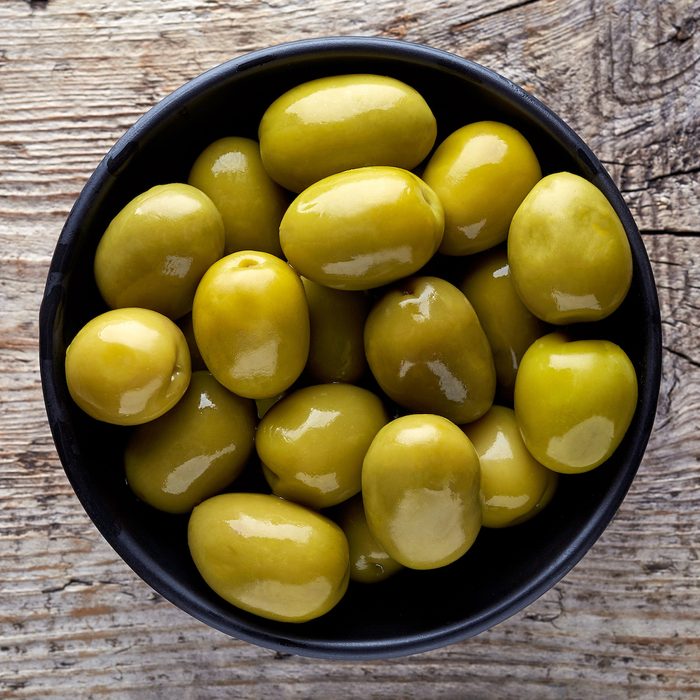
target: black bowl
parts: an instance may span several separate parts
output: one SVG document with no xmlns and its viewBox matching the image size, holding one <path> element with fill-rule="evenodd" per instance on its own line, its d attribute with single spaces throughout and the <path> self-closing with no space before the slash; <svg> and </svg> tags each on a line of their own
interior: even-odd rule
<svg viewBox="0 0 700 700">
<path fill-rule="evenodd" d="M 611 521 L 638 469 L 653 423 L 659 387 L 661 347 L 659 306 L 650 265 L 639 232 L 616 186 L 591 151 L 565 123 L 528 93 L 486 68 L 448 53 L 399 41 L 364 38 L 332 38 L 291 43 L 234 59 L 192 80 L 159 103 L 126 132 L 95 170 L 76 202 L 60 236 L 50 268 L 40 316 L 41 375 L 49 421 L 59 456 L 76 494 L 96 526 L 127 564 L 160 594 L 195 617 L 232 636 L 273 649 L 311 656 L 354 659 L 383 658 L 424 651 L 473 636 L 524 608 L 560 580 L 583 556 Z M 342 603 L 321 619 L 298 625 L 268 621 L 229 606 L 206 586 L 193 565 L 186 546 L 186 518 L 161 514 L 138 502 L 126 486 L 121 459 L 124 429 L 95 422 L 75 407 L 67 391 L 63 360 L 67 344 L 85 322 L 105 309 L 92 278 L 92 261 L 99 237 L 118 210 L 137 194 L 155 184 L 186 180 L 191 162 L 208 143 L 227 134 L 256 137 L 258 120 L 271 101 L 292 86 L 320 76 L 362 72 L 391 75 L 412 85 L 424 96 L 438 118 L 438 141 L 463 124 L 485 118 L 504 121 L 523 131 L 538 155 L 545 174 L 566 169 L 586 177 L 603 191 L 621 218 L 631 244 L 634 266 L 632 289 L 621 308 L 604 322 L 583 327 L 589 337 L 606 337 L 620 344 L 634 362 L 640 386 L 638 407 L 626 437 L 611 459 L 593 472 L 561 479 L 561 487 L 552 504 L 534 520 L 510 530 L 484 530 L 471 550 L 455 564 L 433 571 L 405 571 L 378 586 L 352 585 Z"/>
</svg>

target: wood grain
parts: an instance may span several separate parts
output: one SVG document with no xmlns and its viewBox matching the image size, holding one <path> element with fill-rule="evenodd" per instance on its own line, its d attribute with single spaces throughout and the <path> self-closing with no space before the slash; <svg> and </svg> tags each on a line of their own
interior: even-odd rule
<svg viewBox="0 0 700 700">
<path fill-rule="evenodd" d="M 225 2 L 218 0 L 121 0 L 4 0 L 0 5 L 0 494 L 0 698 L 124 697 L 429 698 L 694 698 L 700 696 L 700 154 L 700 3 L 695 0 L 590 0 L 567 3 L 550 0 L 368 2 L 364 0 Z M 110 146 L 146 109 L 193 76 L 238 54 L 284 41 L 333 34 L 387 36 L 429 44 L 483 63 L 527 88 L 568 121 L 599 155 L 622 190 L 642 232 L 656 275 L 662 310 L 665 349 L 662 386 L 655 431 L 637 477 L 615 520 L 586 557 L 562 582 L 526 610 L 475 639 L 426 654 L 386 662 L 332 663 L 276 654 L 228 638 L 189 618 L 142 583 L 103 541 L 78 504 L 57 460 L 46 422 L 38 372 L 38 309 L 51 253 L 63 223 L 84 182 Z"/>
</svg>

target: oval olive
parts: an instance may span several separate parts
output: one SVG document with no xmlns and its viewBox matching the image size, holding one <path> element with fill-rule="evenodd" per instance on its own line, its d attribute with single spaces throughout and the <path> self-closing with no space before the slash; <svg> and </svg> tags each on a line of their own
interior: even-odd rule
<svg viewBox="0 0 700 700">
<path fill-rule="evenodd" d="M 375 435 L 388 419 L 381 401 L 371 391 L 348 384 L 325 384 L 300 389 L 288 395 L 273 406 L 260 421 L 256 435 L 256 449 L 264 467 L 264 473 L 274 493 L 285 498 L 316 508 L 323 508 L 342 502 L 360 491 L 362 462 L 368 447 Z"/>
<path fill-rule="evenodd" d="M 287 193 L 270 178 L 263 166 L 258 143 L 251 139 L 239 137 L 226 137 L 213 142 L 198 156 L 191 170 L 188 182 L 206 194 L 213 202 L 221 214 L 225 229 L 225 254 L 245 250 L 263 251 L 281 257 L 282 253 L 279 241 L 279 224 L 288 205 Z"/>
<path fill-rule="evenodd" d="M 459 287 L 474 308 L 492 350 L 499 393 L 504 401 L 511 402 L 517 370 L 523 354 L 532 343 L 545 332 L 545 325 L 528 310 L 515 291 L 511 278 L 505 249 L 499 246 L 490 251 L 475 255 L 469 259 L 469 267 Z"/>
<path fill-rule="evenodd" d="M 347 539 L 337 525 L 319 514 L 275 496 L 249 493 L 229 493 L 212 497 L 194 508 L 189 520 L 188 543 L 194 563 L 205 581 L 219 596 L 238 607 L 265 618 L 287 622 L 304 622 L 325 614 L 339 602 L 347 588 L 349 577 L 349 557 Z"/>
<path fill-rule="evenodd" d="M 536 461 L 528 451 L 523 441 L 512 409 L 494 405 L 481 419 L 462 428 L 471 441 L 479 457 L 481 478 L 480 494 L 483 523 L 484 527 L 499 528 L 520 524 L 538 513 L 552 500 L 558 480 L 558 474 Z"/>
<path fill-rule="evenodd" d="M 313 183 L 329 175 L 355 168 L 374 165 L 390 165 L 411 170 L 427 156 L 436 139 L 436 121 L 426 102 L 413 88 L 393 78 L 374 75 L 344 75 L 321 78 L 299 85 L 285 93 L 272 103 L 263 115 L 259 128 L 259 138 L 263 163 L 273 179 L 293 192 L 300 192 Z"/>
<path fill-rule="evenodd" d="M 430 569 L 447 565 L 462 556 L 475 541 L 481 525 L 481 508 L 479 498 L 479 460 L 472 444 L 463 432 L 449 420 L 435 415 L 413 414 L 395 419 L 380 430 L 367 451 L 362 470 L 362 491 L 366 516 L 370 531 L 394 560 L 409 568 Z"/>
<path fill-rule="evenodd" d="M 449 255 L 466 255 L 484 250 L 506 240 L 511 218 L 526 195 L 541 177 L 541 170 L 535 153 L 523 135 L 508 125 L 492 121 L 481 121 L 464 126 L 453 133 L 438 147 L 425 168 L 423 178 L 439 197 L 445 209 L 445 232 L 439 252 Z"/>
<path fill-rule="evenodd" d="M 297 197 L 284 215 L 280 228 L 280 241 L 287 259 L 304 276 L 324 286 L 347 290 L 370 289 L 393 281 L 417 271 L 433 256 L 440 242 L 444 225 L 442 207 L 435 194 L 416 176 L 408 171 L 392 167 L 368 167 L 343 172 L 326 178 L 312 185 Z"/>
<path fill-rule="evenodd" d="M 296 273 L 282 260 L 264 252 L 242 251 L 222 258 L 205 273 L 196 292 L 193 309 L 193 324 L 196 341 L 207 367 L 218 381 L 231 391 L 246 398 L 269 398 L 286 390 L 300 375 L 307 361 L 309 344 L 309 324 L 308 309 L 301 281 Z"/>
<path fill-rule="evenodd" d="M 565 171 L 544 177 L 527 196 L 513 217 L 508 240 L 508 259 L 516 291 L 527 307 L 538 317 L 550 323 L 557 324 L 598 320 L 611 314 L 623 301 L 631 284 L 632 272 L 631 250 L 622 224 L 611 204 L 597 187 L 580 176 Z"/>
<path fill-rule="evenodd" d="M 372 583 L 382 581 L 394 574 L 402 568 L 401 564 L 393 560 L 370 532 L 367 522 L 361 495 L 358 494 L 343 504 L 339 517 L 339 523 L 348 539 L 350 558 L 350 579 L 363 583 Z"/>
<path fill-rule="evenodd" d="M 191 375 L 189 351 L 183 334 L 173 321 L 154 311 L 138 308 L 124 308 L 106 312 L 89 321 L 77 334 L 66 350 L 65 368 L 67 385 L 72 398 L 81 409 L 97 420 L 120 425 L 135 425 L 155 419 L 173 407 L 186 391 Z"/>
<path fill-rule="evenodd" d="M 224 489 L 240 474 L 253 448 L 255 425 L 254 405 L 252 401 L 235 396 L 223 387 L 206 371 L 193 372 L 188 390 L 177 404 L 163 416 L 137 428 L 128 441 L 124 457 L 126 476 L 129 486 L 140 499 L 157 509 L 172 513 L 187 513 L 198 503 Z"/>
<path fill-rule="evenodd" d="M 210 199 L 196 188 L 183 184 L 174 183 L 154 187 L 130 201 L 113 219 L 99 242 L 94 261 L 94 272 L 97 285 L 104 300 L 111 308 L 142 307 L 157 311 L 175 320 L 191 310 L 196 287 L 205 271 L 224 253 L 224 225 L 220 214 Z"/>
<path fill-rule="evenodd" d="M 362 292 L 346 292 L 322 286 L 302 276 L 310 317 L 310 347 L 306 371 L 316 380 L 322 382 L 355 382 L 362 376 L 366 368 L 363 339 L 364 325 L 369 308 L 368 298 Z"/>
<path fill-rule="evenodd" d="M 523 357 L 515 383 L 515 414 L 526 446 L 536 460 L 552 470 L 563 473 L 577 473 L 589 471 L 601 464 L 611 456 L 621 441 L 631 422 L 637 403 L 637 379 L 632 363 L 620 347 L 608 340 L 583 340 L 569 341 L 563 333 L 551 333 L 535 341 Z"/>
<path fill-rule="evenodd" d="M 444 416 L 458 424 L 475 420 L 485 413 L 492 404 L 495 391 L 495 372 L 491 350 L 487 339 L 472 306 L 461 291 L 445 280 L 427 276 L 407 279 L 380 299 L 370 312 L 365 327 L 365 346 L 368 363 L 375 378 L 385 393 L 399 404 L 414 411 L 435 413 Z"/>
</svg>

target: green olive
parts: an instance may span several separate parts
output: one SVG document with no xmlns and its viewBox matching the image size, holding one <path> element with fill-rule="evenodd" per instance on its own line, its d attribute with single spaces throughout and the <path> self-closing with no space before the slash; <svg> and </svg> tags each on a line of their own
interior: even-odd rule
<svg viewBox="0 0 700 700">
<path fill-rule="evenodd" d="M 256 449 L 264 467 L 264 472 L 274 494 L 316 508 L 323 508 L 342 502 L 360 491 L 362 463 L 368 447 L 375 435 L 388 419 L 381 401 L 371 391 L 348 384 L 325 384 L 300 389 L 288 395 L 273 406 L 260 421 L 256 435 Z"/>
<path fill-rule="evenodd" d="M 81 409 L 97 420 L 120 425 L 135 425 L 155 419 L 173 407 L 187 390 L 191 374 L 189 351 L 183 334 L 173 321 L 154 311 L 138 308 L 124 308 L 106 312 L 89 321 L 77 334 L 66 350 L 65 368 L 67 385 L 72 398 Z"/>
<path fill-rule="evenodd" d="M 460 429 L 447 419 L 435 415 L 413 414 L 395 419 L 380 430 L 367 451 L 362 470 L 362 491 L 367 521 L 371 532 L 393 559 L 407 567 L 417 569 L 431 569 L 449 564 L 461 557 L 475 541 L 481 525 L 481 508 L 479 498 L 479 460 L 471 442 Z"/>
<path fill-rule="evenodd" d="M 427 103 L 413 88 L 393 78 L 374 75 L 343 75 L 322 78 L 305 83 L 288 91 L 271 104 L 262 117 L 259 128 L 261 155 L 266 169 L 274 180 L 293 192 L 300 192 L 313 183 L 329 175 L 355 168 L 374 165 L 390 165 L 412 170 L 429 154 L 436 137 L 436 121 Z"/>
<path fill-rule="evenodd" d="M 197 288 L 193 310 L 193 324 L 196 341 L 207 367 L 218 381 L 235 394 L 248 398 L 269 398 L 286 390 L 300 375 L 307 361 L 309 344 L 309 324 L 308 309 L 302 284 L 297 274 L 283 260 L 263 252 L 241 251 L 222 258 L 207 271 Z"/>
<path fill-rule="evenodd" d="M 319 285 L 312 281 L 302 277 L 305 293 L 309 308 L 310 322 L 310 345 L 307 372 L 316 380 L 322 382 L 355 382 L 362 376 L 366 368 L 363 339 L 364 325 L 369 305 L 366 296 L 360 292 L 344 292 Z"/>
<path fill-rule="evenodd" d="M 545 332 L 545 325 L 527 309 L 513 287 L 505 249 L 498 247 L 469 259 L 469 268 L 461 283 L 460 288 L 474 308 L 491 347 L 495 366 L 499 394 L 506 401 L 512 401 L 516 373 L 523 354 L 532 343 Z"/>
<path fill-rule="evenodd" d="M 196 567 L 207 584 L 222 598 L 240 608 L 265 618 L 287 622 L 305 622 L 325 614 L 339 602 L 347 588 L 349 577 L 349 555 L 346 537 L 338 526 L 320 514 L 272 495 L 245 493 L 229 493 L 212 497 L 195 507 L 189 520 L 188 535 L 189 548 Z"/>
<path fill-rule="evenodd" d="M 526 446 L 536 460 L 552 470 L 563 473 L 577 473 L 589 471 L 601 464 L 611 456 L 622 440 L 631 422 L 636 407 L 638 390 L 634 367 L 625 352 L 618 345 L 606 340 L 570 340 L 563 333 L 551 333 L 537 340 L 524 355 L 517 375 L 515 389 L 515 414 Z"/>
<path fill-rule="evenodd" d="M 523 441 L 512 409 L 494 405 L 481 419 L 462 428 L 471 441 L 479 456 L 481 473 L 480 497 L 484 527 L 499 528 L 515 525 L 526 521 L 541 511 L 552 500 L 558 481 L 558 474 L 536 461 L 528 451 Z"/>
<path fill-rule="evenodd" d="M 491 349 L 474 310 L 462 292 L 445 280 L 428 276 L 408 279 L 384 295 L 370 312 L 365 327 L 365 346 L 368 363 L 375 378 L 385 393 L 400 405 L 417 412 L 427 412 L 442 415 L 459 424 L 475 420 L 485 413 L 493 402 L 495 391 L 495 372 Z"/>
<path fill-rule="evenodd" d="M 139 498 L 157 509 L 172 513 L 187 513 L 201 501 L 222 491 L 240 474 L 253 448 L 255 425 L 254 403 L 250 400 L 237 397 L 224 388 L 206 371 L 193 372 L 188 390 L 177 404 L 161 417 L 137 428 L 130 438 L 125 451 L 125 469 L 128 484 Z"/>
<path fill-rule="evenodd" d="M 526 195 L 542 176 L 536 154 L 522 134 L 508 125 L 492 121 L 481 121 L 464 126 L 453 133 L 439 146 L 429 161 L 423 174 L 424 181 L 436 192 L 445 209 L 445 232 L 439 252 L 449 255 L 466 255 L 484 250 L 506 240 L 511 219 Z"/>
<path fill-rule="evenodd" d="M 394 574 L 402 568 L 400 564 L 392 559 L 372 534 L 368 527 L 361 495 L 359 494 L 344 503 L 338 520 L 348 540 L 350 557 L 350 579 L 356 581 L 364 583 L 372 583 L 382 581 Z"/>
<path fill-rule="evenodd" d="M 282 253 L 279 241 L 279 224 L 288 205 L 287 193 L 270 178 L 263 166 L 258 143 L 248 138 L 228 137 L 217 140 L 205 149 L 196 160 L 190 173 L 188 182 L 209 196 L 220 212 L 224 223 L 226 240 L 225 249 L 226 254 L 242 250 L 254 250 L 266 252 L 281 257 Z"/>
<path fill-rule="evenodd" d="M 525 305 L 538 317 L 550 323 L 557 324 L 599 320 L 609 315 L 621 304 L 630 287 L 632 275 L 632 259 L 629 243 L 623 226 L 611 204 L 597 187 L 580 176 L 561 171 L 543 178 L 530 192 L 513 217 L 508 240 L 508 258 L 515 288 Z"/>
<path fill-rule="evenodd" d="M 205 271 L 224 254 L 224 225 L 220 214 L 210 199 L 196 188 L 181 183 L 155 186 L 129 202 L 113 219 L 99 242 L 94 261 L 95 278 L 100 292 L 106 303 L 112 308 L 141 307 L 157 311 L 176 320 L 191 310 L 196 287 Z"/>
<path fill-rule="evenodd" d="M 347 290 L 368 289 L 386 284 L 417 271 L 433 256 L 440 242 L 444 224 L 442 206 L 433 191 L 416 176 L 408 171 L 392 167 L 368 167 L 343 172 L 326 178 L 312 185 L 297 197 L 284 215 L 280 228 L 280 241 L 287 259 L 304 276 L 324 286 Z"/>
</svg>

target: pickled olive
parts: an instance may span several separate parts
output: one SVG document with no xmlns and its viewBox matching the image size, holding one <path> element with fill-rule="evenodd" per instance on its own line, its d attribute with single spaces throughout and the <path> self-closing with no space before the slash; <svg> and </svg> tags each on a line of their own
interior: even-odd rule
<svg viewBox="0 0 700 700">
<path fill-rule="evenodd" d="M 224 225 L 220 214 L 210 199 L 197 189 L 188 185 L 175 183 L 155 186 L 128 203 L 112 220 L 98 244 L 94 262 L 94 272 L 97 285 L 104 300 L 111 308 L 142 307 L 157 311 L 173 319 L 177 319 L 190 311 L 197 285 L 205 271 L 224 253 Z"/>
<path fill-rule="evenodd" d="M 599 189 L 580 176 L 561 171 L 543 178 L 527 196 L 513 217 L 508 240 L 508 259 L 516 291 L 526 306 L 539 318 L 554 324 L 600 320 L 615 311 L 624 299 L 630 287 L 632 275 L 632 260 L 630 247 L 624 228 L 613 207 Z"/>
<path fill-rule="evenodd" d="M 438 195 L 445 209 L 445 232 L 439 252 L 449 255 L 468 255 L 484 250 L 506 240 L 511 219 L 526 195 L 542 176 L 536 155 L 527 140 L 515 129 L 505 124 L 492 121 L 481 121 L 464 126 L 453 133 L 439 146 L 429 161 L 423 173 L 423 179 Z"/>
<path fill-rule="evenodd" d="M 296 198 L 283 217 L 280 228 L 280 242 L 287 259 L 302 275 L 322 285 L 338 289 L 355 290 L 368 289 L 383 285 L 415 272 L 433 256 L 441 240 L 444 223 L 442 206 L 433 191 L 416 176 L 405 170 L 392 167 L 368 167 L 343 172 L 326 178 L 312 185 Z"/>
<path fill-rule="evenodd" d="M 435 141 L 437 130 L 435 118 L 427 104 L 418 92 L 404 83 L 392 78 L 374 75 L 344 75 L 317 79 L 297 86 L 279 97 L 265 112 L 259 125 L 259 137 L 262 158 L 265 168 L 272 178 L 286 188 L 297 193 L 324 177 L 350 169 L 374 165 L 395 166 L 411 170 L 427 156 Z"/>
<path fill-rule="evenodd" d="M 397 403 L 414 411 L 440 414 L 459 424 L 475 420 L 485 413 L 493 402 L 495 390 L 495 372 L 491 349 L 474 310 L 462 292 L 445 280 L 428 276 L 408 279 L 382 297 L 370 312 L 365 327 L 365 350 L 370 369 L 384 392 Z"/>
<path fill-rule="evenodd" d="M 512 402 L 515 379 L 520 360 L 533 341 L 545 333 L 545 325 L 527 309 L 513 287 L 505 249 L 498 247 L 470 258 L 468 271 L 459 286 L 474 308 L 491 347 L 496 373 L 498 394 L 505 402 Z"/>
<path fill-rule="evenodd" d="M 97 420 L 120 425 L 135 425 L 155 419 L 173 407 L 187 390 L 191 374 L 189 351 L 183 334 L 173 321 L 154 311 L 138 308 L 124 308 L 106 312 L 89 321 L 77 334 L 67 349 L 65 364 L 66 380 L 71 397 L 82 410 Z"/>
<path fill-rule="evenodd" d="M 306 371 L 319 382 L 355 382 L 362 376 L 366 368 L 363 339 L 364 324 L 369 308 L 369 301 L 362 292 L 345 292 L 322 286 L 302 277 L 302 281 L 309 309 L 310 321 L 310 347 Z"/>
<path fill-rule="evenodd" d="M 364 583 L 372 583 L 384 580 L 400 570 L 402 566 L 392 559 L 372 534 L 368 527 L 361 495 L 358 495 L 344 503 L 338 520 L 348 540 L 350 557 L 350 579 L 356 581 Z"/>
<path fill-rule="evenodd" d="M 364 461 L 362 473 L 362 491 L 367 522 L 371 532 L 393 559 L 407 567 L 417 569 L 430 569 L 447 565 L 462 556 L 475 541 L 481 525 L 481 509 L 479 497 L 479 459 L 470 441 L 460 429 L 447 419 L 435 415 L 413 414 L 395 419 L 380 430 L 370 446 Z"/>
<path fill-rule="evenodd" d="M 522 523 L 537 514 L 553 498 L 559 475 L 536 461 L 525 447 L 512 409 L 494 405 L 481 419 L 462 428 L 471 441 L 479 457 L 481 478 L 480 494 L 483 523 L 483 527 L 500 528 Z"/>
<path fill-rule="evenodd" d="M 260 421 L 256 435 L 256 450 L 264 466 L 264 473 L 274 493 L 279 496 L 315 508 L 323 508 L 342 502 L 360 491 L 362 462 L 369 445 L 376 434 L 388 421 L 382 402 L 368 390 L 348 384 L 325 384 L 300 389 L 288 395 L 272 407 Z"/>
<path fill-rule="evenodd" d="M 288 205 L 288 194 L 270 178 L 263 166 L 258 143 L 248 138 L 228 137 L 217 140 L 206 148 L 197 158 L 191 170 L 188 182 L 209 196 L 221 214 L 225 229 L 225 254 L 245 250 L 263 251 L 281 257 L 282 253 L 279 241 L 279 224 Z"/>
<path fill-rule="evenodd" d="M 226 390 L 206 371 L 193 372 L 188 390 L 177 404 L 163 416 L 137 428 L 128 441 L 124 459 L 127 482 L 136 495 L 142 500 L 155 508 L 172 513 L 187 513 L 201 501 L 220 492 L 240 474 L 253 448 L 255 425 L 254 403 L 250 400 L 238 397 Z"/>
<path fill-rule="evenodd" d="M 623 350 L 608 340 L 583 340 L 569 341 L 563 333 L 551 333 L 537 340 L 524 355 L 516 378 L 515 393 L 515 414 L 525 444 L 536 460 L 552 470 L 563 473 L 577 473 L 589 471 L 601 464 L 611 456 L 622 440 L 631 422 L 637 403 L 637 381 L 633 365 Z"/>
<path fill-rule="evenodd" d="M 347 540 L 340 527 L 326 518 L 297 504 L 289 502 L 275 496 L 249 493 L 228 493 L 212 497 L 194 508 L 189 520 L 188 543 L 193 560 L 203 579 L 222 598 L 240 608 L 268 619 L 290 622 L 304 622 L 325 614 L 337 604 L 346 591 L 349 578 L 349 556 Z"/>
<path fill-rule="evenodd" d="M 272 397 L 284 391 L 298 378 L 307 361 L 309 344 L 309 324 L 308 309 L 301 281 L 296 273 L 282 260 L 264 252 L 241 251 L 222 258 L 207 271 L 197 288 L 193 309 L 193 324 L 196 341 L 207 367 L 221 384 L 239 396 L 256 399 Z"/>
</svg>

